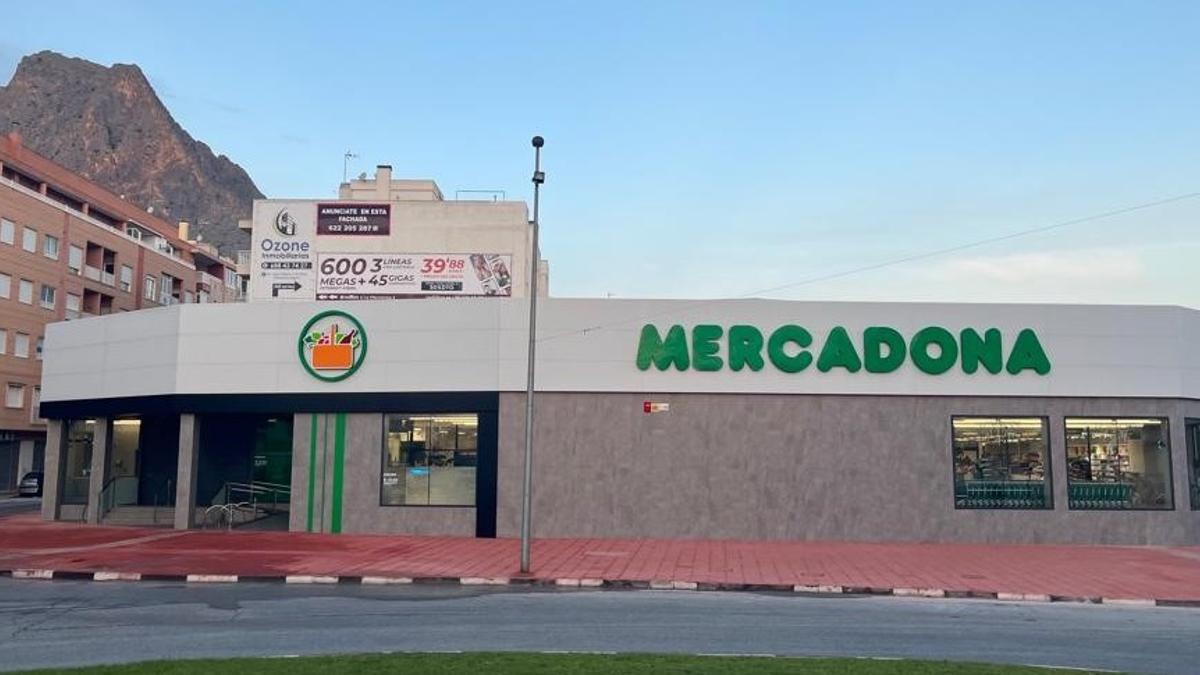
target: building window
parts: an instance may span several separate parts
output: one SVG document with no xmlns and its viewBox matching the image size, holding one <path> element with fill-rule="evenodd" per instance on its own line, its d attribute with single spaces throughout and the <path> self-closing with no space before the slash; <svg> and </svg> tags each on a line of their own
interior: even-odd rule
<svg viewBox="0 0 1200 675">
<path fill-rule="evenodd" d="M 386 505 L 475 506 L 475 492 L 478 438 L 478 416 L 474 414 L 396 415 L 385 415 L 380 504 Z"/>
<path fill-rule="evenodd" d="M 1048 422 L 1042 417 L 953 417 L 952 422 L 956 508 L 974 509 L 1049 509 L 1053 507 L 1048 461 Z"/>
<path fill-rule="evenodd" d="M 7 336 L 7 329 L 0 329 L 0 355 L 6 354 L 8 341 Z"/>
<path fill-rule="evenodd" d="M 33 302 L 33 282 L 22 278 L 19 282 L 18 300 L 22 303 L 31 305 Z"/>
<path fill-rule="evenodd" d="M 41 292 L 40 303 L 43 308 L 53 310 L 56 304 L 56 290 L 54 287 L 43 284 L 41 288 Z"/>
<path fill-rule="evenodd" d="M 133 268 L 128 265 L 122 265 L 120 275 L 120 287 L 122 291 L 131 292 L 132 288 Z"/>
<path fill-rule="evenodd" d="M 1172 509 L 1170 453 L 1166 420 L 1154 418 L 1066 418 L 1066 433 L 1068 480 L 1068 505 L 1070 509 Z"/>
<path fill-rule="evenodd" d="M 39 336 L 35 343 L 35 356 L 37 360 L 41 360 L 43 358 L 44 342 L 44 336 Z"/>
<path fill-rule="evenodd" d="M 57 260 L 59 256 L 59 239 L 50 235 L 45 235 L 43 238 L 43 254 L 50 259 Z"/>
<path fill-rule="evenodd" d="M 1185 426 L 1186 434 L 1189 472 L 1190 506 L 1192 510 L 1200 510 L 1200 419 L 1188 419 Z"/>
<path fill-rule="evenodd" d="M 13 245 L 15 241 L 15 224 L 13 221 L 6 219 L 0 219 L 0 242 L 3 242 L 4 244 Z"/>
<path fill-rule="evenodd" d="M 29 340 L 30 336 L 28 334 L 17 332 L 14 336 L 14 340 L 13 355 L 19 358 L 29 358 Z"/>
<path fill-rule="evenodd" d="M 32 253 L 37 252 L 37 231 L 29 227 L 24 227 L 23 234 L 22 246 L 25 251 Z"/>
<path fill-rule="evenodd" d="M 169 275 L 164 274 L 161 279 L 160 292 L 160 296 L 159 300 L 162 305 L 170 305 L 174 299 L 173 295 L 174 287 L 174 278 Z"/>
<path fill-rule="evenodd" d="M 0 274 L 0 297 L 7 299 L 11 297 L 11 283 L 12 277 L 7 274 Z"/>
<path fill-rule="evenodd" d="M 31 420 L 36 423 L 43 423 L 45 422 L 44 418 L 40 415 L 40 405 L 41 387 L 38 385 L 34 385 L 31 396 Z"/>
<path fill-rule="evenodd" d="M 84 254 L 83 250 L 80 246 L 70 245 L 68 255 L 68 267 L 71 273 L 78 275 L 82 273 Z"/>
<path fill-rule="evenodd" d="M 150 275 L 145 275 L 144 282 L 143 295 L 144 299 L 154 301 L 156 294 L 156 281 L 154 276 Z"/>
<path fill-rule="evenodd" d="M 24 407 L 24 399 L 25 385 L 17 383 L 8 383 L 6 391 L 6 407 L 10 408 L 19 409 Z"/>
<path fill-rule="evenodd" d="M 81 296 L 69 293 L 66 296 L 65 306 L 66 314 L 66 318 L 71 319 L 78 318 L 80 315 L 81 303 Z"/>
</svg>

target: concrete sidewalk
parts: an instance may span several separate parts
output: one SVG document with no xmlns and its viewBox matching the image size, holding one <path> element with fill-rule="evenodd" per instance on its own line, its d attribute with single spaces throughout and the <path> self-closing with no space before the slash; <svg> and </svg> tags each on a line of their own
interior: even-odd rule
<svg viewBox="0 0 1200 675">
<path fill-rule="evenodd" d="M 264 580 L 317 583 L 401 583 L 440 581 L 466 584 L 540 584 L 701 590 L 710 589 L 763 589 L 831 593 L 877 593 L 931 597 L 976 597 L 1019 600 L 1057 600 L 1200 606 L 1200 547 L 1143 547 L 696 540 L 555 539 L 534 541 L 532 575 L 522 576 L 518 570 L 519 541 L 510 539 L 316 534 L 237 531 L 227 532 L 98 527 L 43 522 L 31 513 L 0 518 L 0 572 L 20 578 L 94 578 L 100 580 L 162 579 L 198 582 Z"/>
</svg>

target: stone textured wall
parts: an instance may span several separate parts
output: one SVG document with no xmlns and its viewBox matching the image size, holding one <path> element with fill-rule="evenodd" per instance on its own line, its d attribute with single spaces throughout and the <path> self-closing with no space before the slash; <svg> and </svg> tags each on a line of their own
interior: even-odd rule
<svg viewBox="0 0 1200 675">
<path fill-rule="evenodd" d="M 346 415 L 342 533 L 400 533 L 475 536 L 475 508 L 380 506 L 380 485 L 382 460 L 383 414 L 350 414 Z M 317 470 L 314 475 L 314 531 L 331 532 L 335 420 L 334 414 L 318 414 L 317 419 Z M 294 420 L 290 530 L 304 532 L 307 524 L 307 497 L 312 434 L 311 414 L 296 414 Z"/>
<path fill-rule="evenodd" d="M 1200 512 L 1189 511 L 1184 417 L 1200 417 L 1200 402 L 1162 399 L 1097 399 L 863 396 L 562 394 L 548 393 L 536 397 L 534 536 L 796 539 L 1129 544 L 1200 544 Z M 1158 416 L 1169 417 L 1175 511 L 1068 511 L 1063 417 L 1067 416 Z M 956 510 L 954 506 L 950 416 L 954 415 L 1024 415 L 1048 417 L 1054 510 Z M 524 395 L 500 395 L 498 536 L 519 535 L 524 422 Z M 641 409 L 644 399 L 671 403 L 669 412 L 647 415 Z"/>
</svg>

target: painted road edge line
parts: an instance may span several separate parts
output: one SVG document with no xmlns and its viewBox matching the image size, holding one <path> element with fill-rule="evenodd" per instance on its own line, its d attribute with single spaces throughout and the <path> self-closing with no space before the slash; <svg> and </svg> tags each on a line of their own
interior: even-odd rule
<svg viewBox="0 0 1200 675">
<path fill-rule="evenodd" d="M 1101 597 L 1101 603 L 1104 604 L 1122 606 L 1152 607 L 1157 606 L 1157 601 L 1153 599 L 1137 598 L 1119 598 Z"/>
<path fill-rule="evenodd" d="M 507 577 L 463 577 L 459 579 L 460 585 L 468 586 L 491 585 L 511 585 L 511 580 Z"/>
<path fill-rule="evenodd" d="M 839 585 L 793 585 L 793 592 L 798 593 L 829 594 L 839 594 L 843 593 L 843 587 Z"/>
<path fill-rule="evenodd" d="M 359 582 L 363 585 L 389 585 L 412 584 L 414 580 L 410 577 L 395 577 L 373 576 L 363 576 Z"/>
<path fill-rule="evenodd" d="M 1022 593 L 997 592 L 996 599 L 1002 601 L 1044 602 L 1050 602 L 1052 597 L 1048 594 Z"/>
<path fill-rule="evenodd" d="M 92 580 L 102 582 L 109 581 L 140 581 L 142 577 L 141 573 L 131 572 L 98 571 L 93 573 Z"/>
<path fill-rule="evenodd" d="M 283 578 L 286 584 L 337 584 L 339 581 L 339 577 L 335 576 L 311 575 L 288 575 Z"/>
<path fill-rule="evenodd" d="M 202 574 L 187 574 L 185 580 L 188 583 L 236 583 L 239 579 L 238 575 Z"/>
<path fill-rule="evenodd" d="M 943 589 L 925 588 L 893 588 L 893 596 L 904 597 L 945 598 L 947 592 Z"/>
<path fill-rule="evenodd" d="M 17 579 L 49 580 L 53 579 L 54 573 L 52 570 L 38 569 L 14 569 L 12 572 L 12 578 Z"/>
</svg>

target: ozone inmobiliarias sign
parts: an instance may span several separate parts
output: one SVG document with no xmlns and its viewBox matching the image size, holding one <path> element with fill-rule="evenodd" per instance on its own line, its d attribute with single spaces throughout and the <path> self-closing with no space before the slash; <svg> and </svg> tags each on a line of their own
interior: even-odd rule
<svg viewBox="0 0 1200 675">
<path fill-rule="evenodd" d="M 328 382 L 337 382 L 350 377 L 361 367 L 367 352 L 367 336 L 362 324 L 353 316 L 341 310 L 329 310 L 317 314 L 307 322 L 298 337 L 298 349 L 300 361 L 307 372 L 315 378 Z"/>
<path fill-rule="evenodd" d="M 311 240 L 311 211 L 302 205 L 288 204 L 280 207 L 269 215 L 271 228 L 255 228 L 256 240 L 254 248 L 254 286 L 258 289 L 256 295 L 261 298 L 269 297 L 273 299 L 311 299 L 313 282 L 314 262 L 314 250 Z"/>
</svg>

